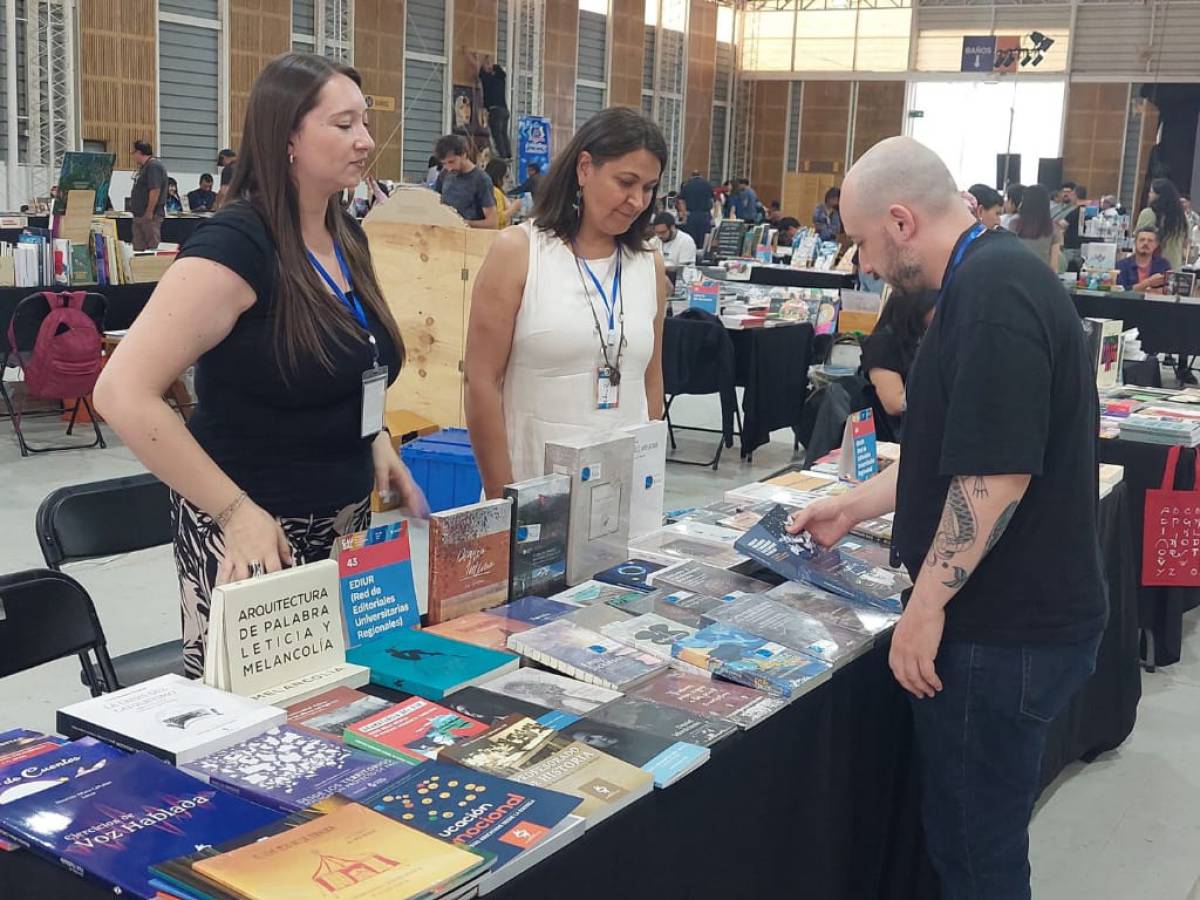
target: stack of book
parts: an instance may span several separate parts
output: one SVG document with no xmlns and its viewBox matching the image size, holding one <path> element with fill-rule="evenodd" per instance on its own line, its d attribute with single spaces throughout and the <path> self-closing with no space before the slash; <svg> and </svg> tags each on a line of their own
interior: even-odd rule
<svg viewBox="0 0 1200 900">
<path fill-rule="evenodd" d="M 1162 407 L 1155 407 L 1128 416 L 1119 420 L 1119 435 L 1121 439 L 1146 443 L 1192 447 L 1200 446 L 1200 419 L 1187 418 L 1172 414 Z"/>
</svg>

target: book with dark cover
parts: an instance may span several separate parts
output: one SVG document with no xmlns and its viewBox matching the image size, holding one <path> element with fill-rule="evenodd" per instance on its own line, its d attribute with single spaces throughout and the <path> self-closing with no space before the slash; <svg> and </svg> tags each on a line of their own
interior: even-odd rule
<svg viewBox="0 0 1200 900">
<path fill-rule="evenodd" d="M 684 741 L 701 746 L 710 746 L 738 730 L 731 722 L 705 716 L 699 716 L 685 710 L 640 697 L 630 695 L 619 698 L 592 711 L 585 718 L 652 734 L 673 740 Z"/>
<path fill-rule="evenodd" d="M 752 634 L 718 622 L 674 643 L 673 654 L 696 666 L 705 666 L 716 676 L 791 700 L 814 687 L 829 676 L 831 668 L 828 664 Z"/>
<path fill-rule="evenodd" d="M 562 474 L 550 474 L 504 487 L 504 496 L 512 501 L 511 558 L 508 597 L 513 600 L 532 595 L 549 596 L 566 588 L 567 528 L 570 511 L 570 478 Z"/>
<path fill-rule="evenodd" d="M 511 500 L 498 499 L 431 514 L 429 523 L 428 622 L 435 624 L 472 612 L 479 612 L 507 601 L 510 560 Z"/>
<path fill-rule="evenodd" d="M 351 688 L 339 687 L 287 707 L 287 720 L 289 724 L 302 727 L 341 739 L 346 727 L 362 719 L 370 717 L 392 705 L 388 701 Z"/>
<path fill-rule="evenodd" d="M 582 715 L 621 696 L 620 692 L 584 682 L 556 673 L 533 668 L 523 668 L 480 684 L 481 689 L 532 703 L 562 713 L 574 715 Z"/>
<path fill-rule="evenodd" d="M 252 801 L 287 814 L 296 812 L 335 794 L 358 801 L 407 773 L 411 766 L 365 753 L 323 735 L 285 725 L 188 764 L 184 769 L 202 780 Z"/>
<path fill-rule="evenodd" d="M 665 564 L 634 558 L 597 573 L 593 576 L 594 580 L 620 587 L 628 588 L 648 593 L 653 589 L 648 582 L 649 578 L 655 573 L 665 568 Z"/>
<path fill-rule="evenodd" d="M 348 661 L 369 667 L 373 684 L 437 700 L 461 688 L 517 667 L 518 659 L 513 654 L 466 643 L 421 630 L 398 630 L 372 643 L 348 651 Z"/>
<path fill-rule="evenodd" d="M 723 719 L 747 730 L 760 723 L 787 705 L 784 700 L 741 685 L 700 677 L 670 669 L 633 690 L 631 696 L 645 698 L 700 715 Z"/>
<path fill-rule="evenodd" d="M 718 598 L 763 592 L 770 588 L 770 584 L 754 578 L 694 561 L 685 561 L 664 569 L 651 575 L 650 584 L 655 588 L 668 588 Z"/>
<path fill-rule="evenodd" d="M 799 582 L 786 581 L 762 595 L 800 610 L 828 624 L 873 638 L 891 629 L 899 618 L 899 614 L 863 604 L 859 604 L 811 585 Z"/>
<path fill-rule="evenodd" d="M 595 718 L 583 717 L 567 723 L 552 721 L 544 723 L 552 725 L 569 739 L 599 750 L 652 774 L 656 788 L 668 787 L 709 760 L 710 751 L 705 747 L 693 743 L 666 738 L 650 732 L 631 729 Z"/>
<path fill-rule="evenodd" d="M 709 623 L 722 623 L 765 639 L 824 662 L 836 668 L 855 658 L 874 644 L 873 639 L 862 634 L 829 625 L 795 608 L 760 595 L 749 595 L 723 604 L 706 613 L 705 620 Z"/>
<path fill-rule="evenodd" d="M 279 819 L 279 813 L 216 789 L 148 755 L 137 753 L 108 763 L 100 776 L 65 783 L 0 807 L 0 830 L 17 842 L 80 875 L 134 897 L 155 898 L 148 866 L 193 850 L 199 845 L 220 843 Z"/>
<path fill-rule="evenodd" d="M 345 734 L 346 743 L 363 750 L 414 765 L 436 756 L 439 750 L 452 745 L 457 741 L 479 734 L 487 730 L 486 725 L 442 706 L 419 697 L 413 697 L 347 728 Z"/>
<path fill-rule="evenodd" d="M 562 619 L 509 637 L 509 648 L 531 660 L 575 678 L 613 690 L 622 691 L 650 677 L 666 667 L 666 663 L 653 656 Z"/>
<path fill-rule="evenodd" d="M 723 602 L 716 597 L 708 596 L 683 590 L 660 588 L 651 593 L 620 601 L 609 601 L 611 605 L 627 613 L 634 615 L 653 614 L 666 618 L 695 629 L 702 626 L 702 614 Z"/>
<path fill-rule="evenodd" d="M 561 717 L 567 716 L 540 704 L 484 689 L 483 687 L 468 687 L 442 700 L 442 705 L 466 717 L 490 726 L 502 719 L 514 715 L 518 715 L 537 720 L 551 713 Z"/>
<path fill-rule="evenodd" d="M 98 776 L 111 761 L 125 758 L 127 754 L 113 746 L 92 738 L 85 737 L 59 745 L 31 757 L 16 759 L 0 766 L 0 807 L 36 793 L 57 787 L 67 782 Z"/>
<path fill-rule="evenodd" d="M 523 623 L 532 627 L 542 625 L 573 612 L 577 607 L 573 604 L 540 596 L 530 595 L 486 611 L 490 615 L 498 616 Z"/>
</svg>

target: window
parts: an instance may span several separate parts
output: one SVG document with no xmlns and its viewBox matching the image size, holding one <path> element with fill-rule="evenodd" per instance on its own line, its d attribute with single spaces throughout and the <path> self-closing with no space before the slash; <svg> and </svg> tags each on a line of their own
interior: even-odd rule
<svg viewBox="0 0 1200 900">
<path fill-rule="evenodd" d="M 317 33 L 316 26 L 317 17 L 316 8 L 317 0 L 292 0 L 292 46 L 294 50 L 311 52 L 315 50 Z"/>
<path fill-rule="evenodd" d="M 220 122 L 220 44 L 221 30 L 216 0 L 160 0 L 159 33 L 159 138 L 156 153 L 165 163 L 169 172 L 198 173 L 210 170 L 221 145 Z M 179 13 L 178 9 L 189 9 L 188 13 Z"/>
<path fill-rule="evenodd" d="M 714 96 L 710 150 L 710 162 L 709 179 L 715 182 L 722 181 L 727 172 L 728 133 L 734 74 L 733 13 L 731 7 L 718 7 Z"/>
<path fill-rule="evenodd" d="M 803 90 L 803 82 L 791 81 L 789 85 L 789 103 L 785 165 L 786 170 L 790 172 L 798 172 L 798 150 Z"/>
<path fill-rule="evenodd" d="M 405 25 L 403 171 L 404 177 L 418 181 L 426 175 L 428 159 L 438 138 L 445 132 L 446 124 L 447 69 L 446 12 L 445 0 L 409 0 L 405 5 Z"/>
<path fill-rule="evenodd" d="M 773 4 L 770 8 L 747 11 L 743 17 L 742 67 L 749 72 L 898 72 L 907 70 L 912 14 L 912 0 L 805 0 L 801 3 Z"/>
<path fill-rule="evenodd" d="M 576 82 L 575 128 L 579 127 L 591 117 L 605 107 L 607 90 L 607 37 L 608 27 L 607 0 L 580 0 L 577 53 Z"/>
<path fill-rule="evenodd" d="M 353 0 L 292 0 L 292 46 L 295 51 L 315 52 L 349 64 L 353 58 Z"/>
<path fill-rule="evenodd" d="M 509 70 L 508 88 L 510 93 L 510 123 L 514 133 L 522 115 L 541 115 L 543 92 L 543 46 L 544 0 L 508 0 L 510 7 L 509 14 L 512 18 L 511 47 L 512 65 Z"/>
<path fill-rule="evenodd" d="M 684 92 L 686 81 L 688 0 L 646 0 L 646 30 L 642 101 L 643 113 L 654 118 L 661 128 L 667 144 L 668 158 L 662 177 L 664 184 L 674 186 L 680 182 L 683 144 Z"/>
</svg>

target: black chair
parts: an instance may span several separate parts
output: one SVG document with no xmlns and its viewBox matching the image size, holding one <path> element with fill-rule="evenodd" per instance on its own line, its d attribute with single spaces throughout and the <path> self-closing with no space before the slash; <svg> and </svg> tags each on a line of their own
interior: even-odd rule
<svg viewBox="0 0 1200 900">
<path fill-rule="evenodd" d="M 663 346 L 663 369 L 665 400 L 665 417 L 668 425 L 671 450 L 677 449 L 675 430 L 695 431 L 721 435 L 713 458 L 704 462 L 668 457 L 668 461 L 686 465 L 705 466 L 717 470 L 722 450 L 733 446 L 733 434 L 742 435 L 742 421 L 735 388 L 735 365 L 733 344 L 725 327 L 717 317 L 698 309 L 689 309 L 664 321 Z M 720 395 L 722 411 L 722 426 L 720 430 L 695 426 L 680 426 L 673 423 L 670 416 L 671 405 L 678 395 L 706 395 L 715 393 Z M 737 431 L 732 430 L 736 418 Z"/>
<path fill-rule="evenodd" d="M 44 499 L 36 514 L 37 537 L 47 566 L 57 572 L 66 564 L 144 550 L 172 542 L 169 488 L 152 475 L 145 474 L 112 479 L 57 489 Z M 125 687 L 168 673 L 183 674 L 182 640 L 175 640 L 122 655 L 113 661 L 117 687 Z M 86 684 L 90 674 L 85 670 L 82 676 Z"/>
<path fill-rule="evenodd" d="M 117 683 L 104 634 L 91 599 L 82 586 L 67 574 L 44 569 L 35 569 L 0 576 L 0 677 L 12 675 L 76 653 L 81 661 L 85 683 L 94 697 Z"/>
<path fill-rule="evenodd" d="M 40 326 L 51 310 L 43 293 L 35 293 L 21 300 L 14 311 L 12 319 L 13 336 L 17 345 L 10 345 L 7 328 L 0 336 L 0 394 L 17 437 L 22 457 L 37 453 L 98 447 L 105 450 L 106 443 L 96 414 L 87 396 L 76 398 L 65 434 L 72 435 L 81 404 L 89 416 L 94 430 L 94 440 L 88 444 L 67 444 L 35 447 L 29 444 L 23 433 L 22 422 L 24 402 L 15 403 L 3 381 L 3 372 L 10 365 L 17 365 L 21 356 L 32 353 Z M 98 330 L 103 333 L 108 300 L 101 294 L 87 292 L 82 309 L 95 323 Z M 36 416 L 60 415 L 62 410 L 54 409 L 49 412 L 39 411 Z M 58 400 L 71 398 L 40 398 Z"/>
</svg>

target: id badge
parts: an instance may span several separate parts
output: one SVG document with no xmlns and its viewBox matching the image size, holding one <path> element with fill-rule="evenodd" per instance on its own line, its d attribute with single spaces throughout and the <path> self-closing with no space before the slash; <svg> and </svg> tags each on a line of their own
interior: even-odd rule
<svg viewBox="0 0 1200 900">
<path fill-rule="evenodd" d="M 597 367 L 596 394 L 597 409 L 615 409 L 619 407 L 619 398 L 620 386 L 612 383 L 610 370 L 605 366 Z"/>
<path fill-rule="evenodd" d="M 362 378 L 361 437 L 365 438 L 374 436 L 383 429 L 388 370 L 386 366 L 377 366 L 364 371 Z"/>
</svg>

